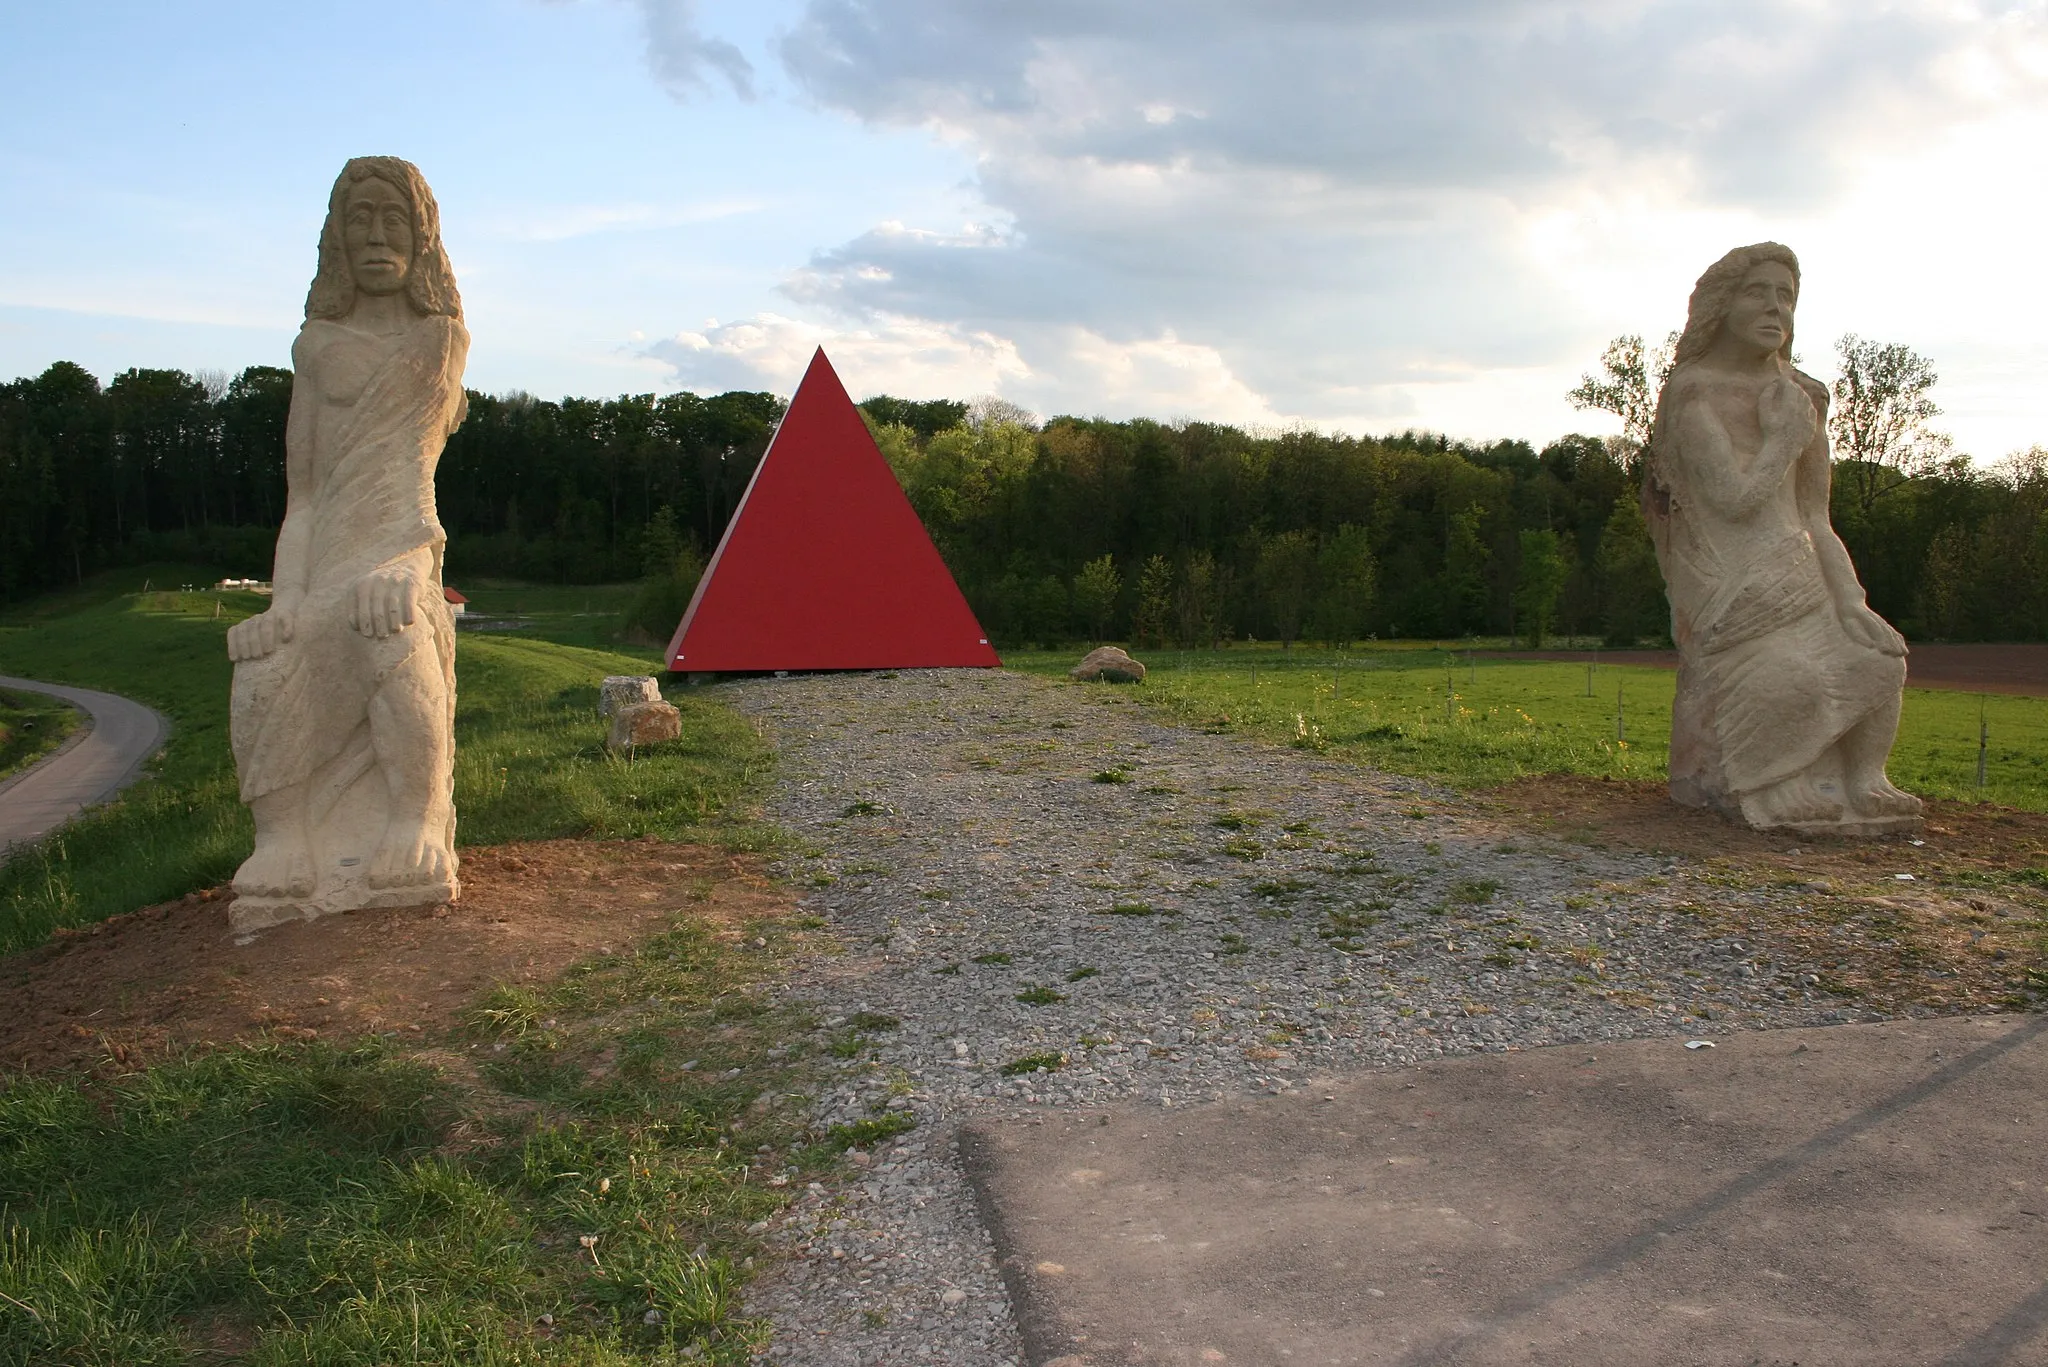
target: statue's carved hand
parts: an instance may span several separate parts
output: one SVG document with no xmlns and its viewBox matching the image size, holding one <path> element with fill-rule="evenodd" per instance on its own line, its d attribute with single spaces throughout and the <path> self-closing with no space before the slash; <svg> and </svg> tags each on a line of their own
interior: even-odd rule
<svg viewBox="0 0 2048 1367">
<path fill-rule="evenodd" d="M 238 662 L 263 658 L 273 653 L 280 645 L 292 641 L 295 629 L 294 615 L 289 608 L 274 605 L 270 610 L 231 626 L 227 634 L 227 647 L 231 660 Z"/>
<path fill-rule="evenodd" d="M 1891 625 L 1866 605 L 1857 604 L 1840 613 L 1843 628 L 1852 639 L 1865 647 L 1896 658 L 1905 656 L 1908 652 L 1905 640 Z"/>
<path fill-rule="evenodd" d="M 356 584 L 349 619 L 351 627 L 367 637 L 383 638 L 399 633 L 414 622 L 419 585 L 413 575 L 403 570 L 379 569 L 364 575 Z"/>
<path fill-rule="evenodd" d="M 1765 387 L 1758 400 L 1759 420 L 1766 440 L 1784 440 L 1796 450 L 1803 450 L 1812 440 L 1817 430 L 1818 414 L 1810 397 L 1800 385 L 1789 376 L 1781 376 Z"/>
</svg>

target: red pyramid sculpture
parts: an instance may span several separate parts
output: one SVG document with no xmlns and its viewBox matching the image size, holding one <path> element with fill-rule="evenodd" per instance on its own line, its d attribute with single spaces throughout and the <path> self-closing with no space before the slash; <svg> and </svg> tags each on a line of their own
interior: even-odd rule
<svg viewBox="0 0 2048 1367">
<path fill-rule="evenodd" d="M 693 672 L 999 666 L 1000 661 L 821 348 L 815 355 L 713 556 L 667 651 L 670 670 Z"/>
</svg>

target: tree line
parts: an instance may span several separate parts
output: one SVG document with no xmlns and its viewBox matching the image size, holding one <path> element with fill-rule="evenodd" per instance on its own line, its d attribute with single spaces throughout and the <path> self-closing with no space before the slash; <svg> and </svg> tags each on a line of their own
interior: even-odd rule
<svg viewBox="0 0 2048 1367">
<path fill-rule="evenodd" d="M 1661 374 L 1660 351 L 1621 337 L 1571 398 L 1622 418 L 1621 437 L 1473 443 L 1417 431 L 1382 437 L 1060 417 L 1041 423 L 1004 404 L 871 398 L 862 406 L 882 450 L 992 638 L 1009 646 L 1103 639 L 1195 646 L 1236 638 L 1344 643 L 1366 638 L 1597 635 L 1618 645 L 1662 639 L 1667 611 L 1637 500 L 1638 471 Z M 468 420 L 450 440 L 436 477 L 450 582 L 493 577 L 572 583 L 644 580 L 634 625 L 650 638 L 667 635 L 766 447 L 783 405 L 765 392 L 553 400 L 471 393 Z M 0 386 L 0 597 L 22 597 L 118 564 L 167 558 L 265 577 L 284 499 L 282 447 L 291 373 L 254 366 L 233 377 L 137 368 L 101 382 L 74 364 Z M 1984 470 L 1955 455 L 1931 428 L 1933 369 L 1907 349 L 1843 338 L 1832 425 L 1837 457 L 1833 515 L 1879 610 L 1919 639 L 2048 639 L 2048 455 L 2037 450 Z"/>
</svg>

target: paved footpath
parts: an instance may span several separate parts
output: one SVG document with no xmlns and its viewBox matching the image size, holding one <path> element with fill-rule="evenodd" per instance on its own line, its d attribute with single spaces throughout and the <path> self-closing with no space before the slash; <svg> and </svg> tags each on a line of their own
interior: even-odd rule
<svg viewBox="0 0 2048 1367">
<path fill-rule="evenodd" d="M 2048 1364 L 2048 1170 L 2039 1147 L 2048 1116 L 2048 1016 L 1950 1018 L 1720 1036 L 1711 1050 L 1668 1039 L 1565 1046 L 1322 1081 L 1294 1096 L 1235 1100 L 1172 1114 L 1130 1103 L 1071 1112 L 1040 1125 L 975 1121 L 966 1132 L 968 1162 L 993 1227 L 1032 1363 L 1072 1367 L 1219 1363 L 1407 1367 L 1625 1367 L 1696 1364 L 1892 1367 Z"/>
<path fill-rule="evenodd" d="M 0 688 L 41 693 L 62 699 L 86 711 L 91 725 L 52 755 L 0 785 L 0 850 L 38 840 L 87 807 L 103 802 L 138 778 L 146 761 L 162 747 L 169 734 L 169 722 L 157 712 L 127 698 L 100 691 L 0 676 Z"/>
</svg>

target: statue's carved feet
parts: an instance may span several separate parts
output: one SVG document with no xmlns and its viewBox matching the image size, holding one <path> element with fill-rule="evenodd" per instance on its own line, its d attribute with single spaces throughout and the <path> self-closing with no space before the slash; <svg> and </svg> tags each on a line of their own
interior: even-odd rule
<svg viewBox="0 0 2048 1367">
<path fill-rule="evenodd" d="M 396 888 L 446 882 L 452 877 L 448 854 L 434 834 L 445 828 L 445 821 L 408 821 L 392 820 L 387 826 L 366 879 L 373 888 Z"/>
<path fill-rule="evenodd" d="M 1924 805 L 1920 799 L 1895 787 L 1881 775 L 1875 783 L 1858 789 L 1851 794 L 1850 809 L 1859 816 L 1869 819 L 1896 817 L 1916 817 L 1922 814 Z"/>
<path fill-rule="evenodd" d="M 1843 819 L 1844 808 L 1842 803 L 1823 794 L 1807 775 L 1794 776 L 1771 786 L 1741 795 L 1740 804 L 1743 817 L 1751 827 L 1758 829 L 1833 822 Z"/>
<path fill-rule="evenodd" d="M 302 845 L 280 841 L 260 842 L 253 854 L 238 870 L 232 883 L 236 891 L 241 896 L 276 898 L 307 897 L 314 892 L 314 879 L 310 852 Z"/>
</svg>

